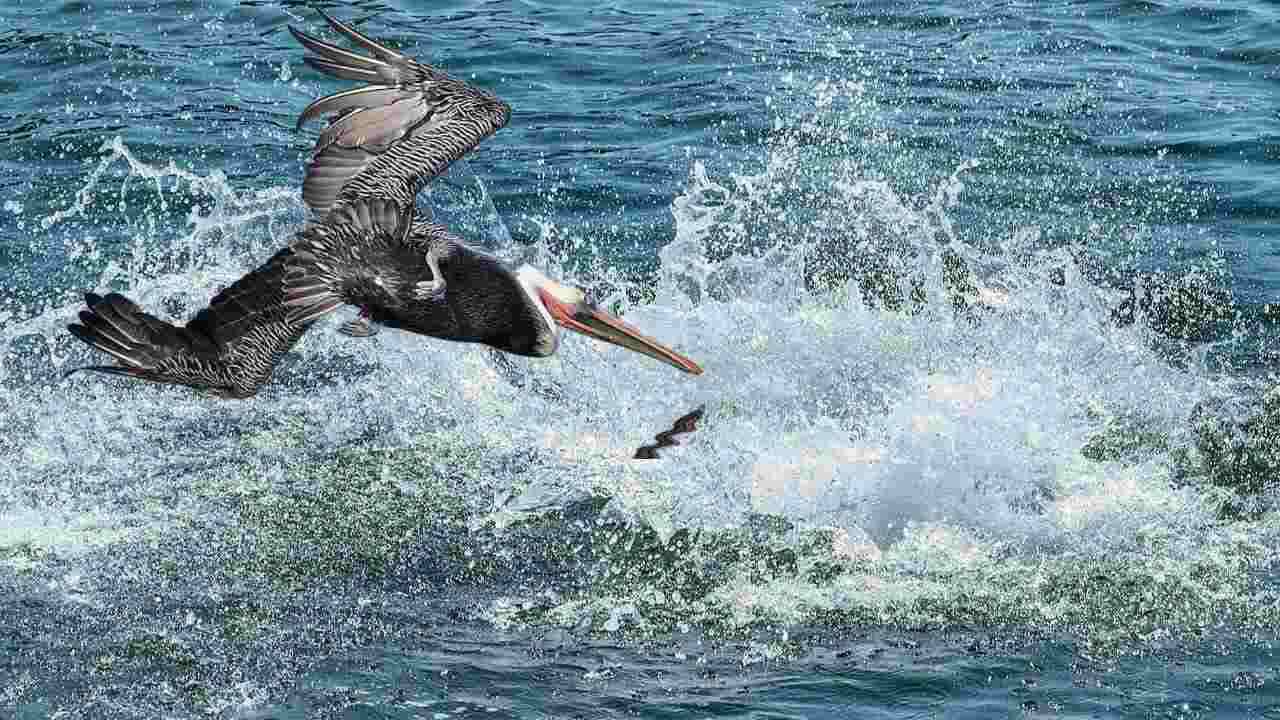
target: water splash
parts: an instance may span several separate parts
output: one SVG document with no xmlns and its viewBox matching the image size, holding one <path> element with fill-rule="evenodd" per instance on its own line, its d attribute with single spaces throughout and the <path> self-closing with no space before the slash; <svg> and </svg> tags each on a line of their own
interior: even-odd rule
<svg viewBox="0 0 1280 720">
<path fill-rule="evenodd" d="M 418 590 L 432 573 L 469 578 L 496 596 L 485 616 L 497 624 L 541 623 L 606 633 L 671 632 L 692 625 L 746 632 L 763 622 L 928 627 L 947 624 L 1046 625 L 1144 642 L 1202 628 L 1224 607 L 1238 629 L 1272 616 L 1275 598 L 1260 579 L 1275 564 L 1275 517 L 1224 523 L 1213 493 L 1175 480 L 1175 451 L 1193 444 L 1186 429 L 1196 403 L 1235 391 L 1201 368 L 1174 369 L 1152 348 L 1146 327 L 1113 322 L 1116 294 L 1091 283 L 1070 249 L 1046 247 L 1036 226 L 1009 227 L 978 246 L 959 242 L 956 221 L 975 162 L 960 162 L 912 194 L 867 165 L 863 146 L 892 141 L 871 129 L 859 84 L 799 84 L 800 108 L 780 118 L 753 169 L 697 161 L 671 207 L 675 226 L 654 276 L 641 281 L 592 250 L 591 231 L 541 221 L 543 236 L 530 252 L 552 275 L 586 286 L 635 324 L 700 361 L 708 372 L 695 380 L 618 349 L 568 337 L 555 359 L 493 361 L 487 350 L 385 332 L 364 341 L 341 337 L 329 321 L 311 330 L 262 396 L 238 403 L 196 397 L 184 390 L 57 375 L 88 352 L 62 330 L 80 304 L 63 300 L 1 327 L 0 405 L 10 421 L 0 457 L 0 561 L 77 603 L 104 602 L 120 556 L 154 552 L 158 566 L 199 575 L 219 597 L 238 591 L 286 616 L 256 584 L 391 574 Z M 303 211 L 292 189 L 240 192 L 223 178 L 145 162 L 114 140 L 66 209 L 39 220 L 47 230 L 63 227 L 113 198 L 101 188 L 109 172 L 125 172 L 119 191 L 126 216 L 141 192 L 146 206 L 191 208 L 180 231 L 125 219 L 135 242 L 120 262 L 87 239 L 77 252 L 96 273 L 93 289 L 117 288 L 168 317 L 183 318 L 289 238 Z M 520 255 L 483 189 L 463 170 L 431 198 L 437 214 L 503 253 Z M 1081 449 L 1123 420 L 1155 437 L 1137 460 L 1088 460 Z M 633 461 L 634 451 L 683 412 L 705 406 L 698 428 L 656 460 Z M 209 701 L 209 707 L 251 705 L 263 690 L 246 684 Z M 134 649 L 181 662 L 187 646 L 170 639 Z M 236 626 L 292 621 L 236 606 Z M 168 547 L 195 537 L 197 550 Z M 179 623 L 173 637 L 198 637 Z"/>
<path fill-rule="evenodd" d="M 682 406 L 706 403 L 706 422 L 674 458 L 643 472 L 591 465 L 537 480 L 527 492 L 535 508 L 565 496 L 563 485 L 580 482 L 611 498 L 611 508 L 640 519 L 666 543 L 681 529 L 737 527 L 754 514 L 782 518 L 798 532 L 827 528 L 852 541 L 834 544 L 816 562 L 868 564 L 842 578 L 840 590 L 798 575 L 762 579 L 744 558 L 743 576 L 691 606 L 641 587 L 617 592 L 602 580 L 594 597 L 577 597 L 549 612 L 555 622 L 617 621 L 613 609 L 638 607 L 636 627 L 655 627 L 653 618 L 727 607 L 744 627 L 766 617 L 800 623 L 833 611 L 859 621 L 930 622 L 919 607 L 966 607 L 978 588 L 998 587 L 987 620 L 1061 622 L 1127 637 L 1157 637 L 1202 621 L 1225 601 L 1219 588 L 1230 587 L 1232 607 L 1246 617 L 1271 605 L 1263 578 L 1277 556 L 1261 549 L 1275 533 L 1271 525 L 1223 523 L 1214 493 L 1177 479 L 1179 450 L 1196 444 L 1188 425 L 1195 408 L 1224 390 L 1222 380 L 1198 368 L 1175 368 L 1166 362 L 1147 327 L 1115 323 L 1116 293 L 1091 283 L 1072 249 L 1043 247 L 1038 227 L 1019 227 L 988 241 L 991 252 L 958 242 L 950 213 L 963 201 L 963 176 L 977 165 L 966 161 L 915 197 L 870 174 L 848 147 L 816 152 L 783 130 L 759 172 L 715 178 L 704 163 L 695 163 L 686 190 L 672 204 L 677 234 L 661 251 L 662 263 L 652 301 L 633 312 L 703 361 L 708 374 L 680 397 Z M 627 397 L 669 398 L 667 387 L 637 373 L 625 397 L 600 394 L 582 401 L 603 410 L 572 436 L 625 435 L 642 412 Z M 1131 421 L 1150 445 L 1144 460 L 1125 463 L 1087 458 L 1085 448 L 1119 420 Z M 1172 584 L 1150 597 L 1154 624 L 1129 622 L 1119 589 L 1078 590 L 1090 573 L 1102 573 L 1118 583 Z M 713 542 L 689 551 L 719 558 L 723 545 Z M 1068 595 L 1079 605 L 1069 613 L 1059 605 Z M 816 126 L 804 119 L 797 126 L 811 136 Z"/>
</svg>

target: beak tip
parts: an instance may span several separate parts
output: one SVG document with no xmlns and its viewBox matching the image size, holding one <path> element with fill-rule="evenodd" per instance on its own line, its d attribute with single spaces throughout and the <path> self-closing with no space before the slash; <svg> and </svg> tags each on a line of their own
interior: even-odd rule
<svg viewBox="0 0 1280 720">
<path fill-rule="evenodd" d="M 691 375 L 701 375 L 704 371 L 699 364 L 654 340 L 621 319 L 593 305 L 570 307 L 551 296 L 544 295 L 543 299 L 554 320 L 563 327 L 612 344 L 652 357 Z"/>
</svg>

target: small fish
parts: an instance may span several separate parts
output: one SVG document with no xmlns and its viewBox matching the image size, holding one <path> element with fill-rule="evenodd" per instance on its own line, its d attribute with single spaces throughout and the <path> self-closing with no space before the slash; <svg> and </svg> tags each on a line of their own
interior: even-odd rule
<svg viewBox="0 0 1280 720">
<path fill-rule="evenodd" d="M 693 432 L 697 429 L 697 424 L 703 417 L 706 405 L 702 405 L 674 421 L 671 428 L 656 435 L 654 444 L 641 446 L 634 455 L 634 459 L 657 459 L 659 450 L 681 444 L 675 436 Z"/>
</svg>

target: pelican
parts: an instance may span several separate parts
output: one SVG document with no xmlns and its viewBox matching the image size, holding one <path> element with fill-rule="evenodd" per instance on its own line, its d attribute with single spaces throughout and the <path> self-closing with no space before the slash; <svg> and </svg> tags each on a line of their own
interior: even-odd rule
<svg viewBox="0 0 1280 720">
<path fill-rule="evenodd" d="M 512 109 L 498 97 L 388 48 L 320 11 L 330 27 L 367 53 L 348 50 L 289 27 L 292 34 L 310 53 L 303 62 L 328 75 L 364 84 L 314 100 L 299 116 L 298 127 L 316 117 L 331 116 L 308 163 L 302 195 L 313 216 L 286 248 L 218 294 L 183 327 L 158 319 L 121 294 L 85 294 L 86 308 L 67 329 L 76 337 L 115 359 L 115 364 L 76 368 L 67 374 L 85 370 L 187 386 L 228 398 L 251 398 L 268 379 L 276 363 L 318 319 L 347 304 L 359 308 L 359 316 L 338 329 L 352 337 L 369 337 L 382 326 L 453 341 L 484 344 L 511 354 L 545 358 L 557 352 L 562 328 L 635 351 L 697 376 L 702 367 L 589 301 L 582 289 L 560 284 L 529 264 L 513 269 L 495 257 L 467 245 L 441 225 L 415 217 L 414 199 L 421 188 L 507 123 Z"/>
</svg>

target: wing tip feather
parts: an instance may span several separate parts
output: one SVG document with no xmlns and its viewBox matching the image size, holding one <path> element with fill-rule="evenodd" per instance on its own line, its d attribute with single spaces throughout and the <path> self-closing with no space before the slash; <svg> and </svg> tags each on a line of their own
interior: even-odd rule
<svg viewBox="0 0 1280 720">
<path fill-rule="evenodd" d="M 324 18 L 331 28 L 372 52 L 382 60 L 402 62 L 407 60 L 406 56 L 391 49 L 367 36 L 333 17 L 320 8 L 316 8 L 317 12 Z"/>
<path fill-rule="evenodd" d="M 304 178 L 302 196 L 316 218 L 330 216 L 335 208 L 371 195 L 414 193 L 489 136 L 507 125 L 513 112 L 510 105 L 492 93 L 474 87 L 382 45 L 322 9 L 315 8 L 331 29 L 358 47 L 348 51 L 289 25 L 290 31 L 306 49 L 316 54 L 302 57 L 307 65 L 327 75 L 364 82 L 365 86 L 327 95 L 308 104 L 297 117 L 296 128 L 301 129 L 312 120 L 326 115 L 332 119 L 321 132 Z M 428 139 L 421 144 L 435 149 L 397 164 L 395 157 L 371 170 L 370 166 L 390 153 L 397 142 L 413 135 L 438 133 L 449 142 Z M 367 171 L 378 188 L 354 187 L 352 181 Z M 374 58 L 358 53 L 366 49 Z M 435 115 L 439 122 L 426 122 Z"/>
</svg>

